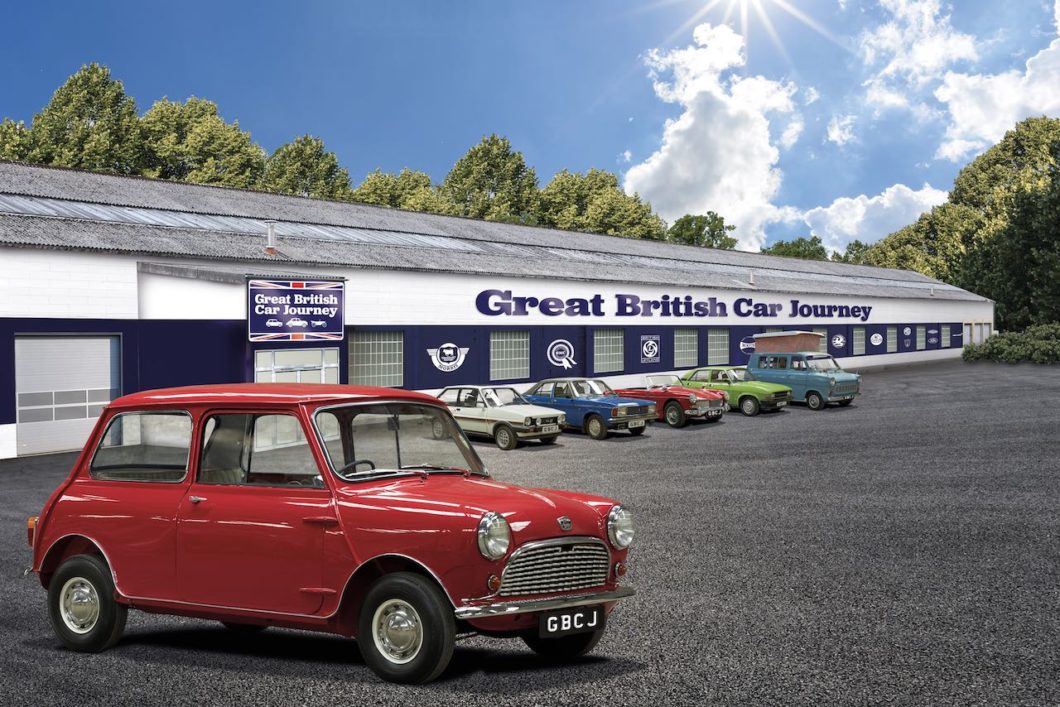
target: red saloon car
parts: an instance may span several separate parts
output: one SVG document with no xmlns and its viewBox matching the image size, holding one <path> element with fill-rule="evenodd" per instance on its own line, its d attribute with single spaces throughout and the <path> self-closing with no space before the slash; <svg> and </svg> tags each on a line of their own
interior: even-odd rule
<svg viewBox="0 0 1060 707">
<path fill-rule="evenodd" d="M 637 387 L 616 389 L 615 393 L 621 397 L 647 400 L 654 403 L 658 419 L 664 421 L 673 428 L 685 427 L 690 418 L 703 419 L 709 422 L 715 422 L 721 419 L 727 406 L 727 394 L 720 390 L 687 388 L 682 386 L 678 377 L 674 375 L 648 375 L 646 379 L 646 387 Z"/>
<path fill-rule="evenodd" d="M 501 637 L 521 637 L 533 651 L 557 660 L 586 654 L 597 644 L 616 601 L 635 592 L 621 583 L 633 534 L 632 515 L 612 500 L 577 493 L 518 487 L 493 480 L 445 407 L 434 397 L 401 390 L 327 385 L 241 384 L 167 389 L 129 395 L 113 401 L 104 412 L 67 480 L 50 497 L 39 516 L 27 522 L 34 571 L 47 591 L 50 620 L 56 634 L 69 649 L 90 652 L 104 650 L 121 638 L 128 609 L 217 620 L 236 631 L 257 631 L 272 625 L 355 637 L 367 664 L 383 679 L 399 682 L 427 682 L 442 673 L 451 658 L 456 635 L 471 632 Z"/>
</svg>

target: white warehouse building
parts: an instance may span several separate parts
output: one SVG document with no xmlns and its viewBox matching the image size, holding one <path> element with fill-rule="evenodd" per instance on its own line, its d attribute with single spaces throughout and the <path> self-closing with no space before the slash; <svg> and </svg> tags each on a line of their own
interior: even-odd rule
<svg viewBox="0 0 1060 707">
<path fill-rule="evenodd" d="M 908 271 L 717 250 L 411 212 L 379 207 L 0 162 L 0 458 L 80 448 L 105 403 L 123 393 L 177 385 L 250 381 L 336 382 L 433 390 L 452 384 L 502 382 L 520 386 L 556 375 L 595 376 L 622 383 L 705 365 L 745 363 L 754 333 L 807 329 L 823 334 L 821 347 L 849 368 L 958 357 L 964 344 L 991 336 L 994 320 L 993 301 Z"/>
</svg>

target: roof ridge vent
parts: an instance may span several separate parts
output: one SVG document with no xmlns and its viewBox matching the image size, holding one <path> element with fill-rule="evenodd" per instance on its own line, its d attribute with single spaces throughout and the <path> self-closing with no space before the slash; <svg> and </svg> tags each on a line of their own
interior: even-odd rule
<svg viewBox="0 0 1060 707">
<path fill-rule="evenodd" d="M 276 231 L 275 233 L 276 220 L 265 220 L 266 228 L 266 236 L 267 240 L 265 249 L 265 253 L 270 256 L 276 256 L 278 252 L 276 245 Z"/>
<path fill-rule="evenodd" d="M 751 270 L 750 272 L 749 270 L 749 276 L 748 283 L 751 287 L 755 286 L 755 274 L 753 270 Z"/>
</svg>

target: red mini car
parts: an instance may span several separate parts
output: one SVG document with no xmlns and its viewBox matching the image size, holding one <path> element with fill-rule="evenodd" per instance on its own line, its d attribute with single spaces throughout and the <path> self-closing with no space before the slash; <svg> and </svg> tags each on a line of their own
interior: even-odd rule
<svg viewBox="0 0 1060 707">
<path fill-rule="evenodd" d="M 433 397 L 401 390 L 324 385 L 240 384 L 167 389 L 124 396 L 108 405 L 69 476 L 27 526 L 34 571 L 47 591 L 51 624 L 64 645 L 79 651 L 101 651 L 121 638 L 128 608 L 216 620 L 239 632 L 277 626 L 355 636 L 366 663 L 382 678 L 398 682 L 425 682 L 438 676 L 450 661 L 456 635 L 471 632 L 501 637 L 521 637 L 532 650 L 554 659 L 584 655 L 597 644 L 616 601 L 634 592 L 620 584 L 633 535 L 632 514 L 612 500 L 568 492 L 517 487 L 493 480 L 443 404 Z"/>
<path fill-rule="evenodd" d="M 616 389 L 615 393 L 621 397 L 648 400 L 654 402 L 658 420 L 662 420 L 672 427 L 678 428 L 686 425 L 690 418 L 703 419 L 709 422 L 716 422 L 721 419 L 727 406 L 727 395 L 724 391 L 709 389 L 694 389 L 681 386 L 678 376 L 673 375 L 648 375 L 646 379 L 647 387 L 637 387 Z"/>
</svg>

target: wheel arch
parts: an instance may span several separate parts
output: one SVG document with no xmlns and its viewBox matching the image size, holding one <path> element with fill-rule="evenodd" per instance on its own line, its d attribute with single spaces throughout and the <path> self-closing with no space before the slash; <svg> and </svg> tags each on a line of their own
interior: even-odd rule
<svg viewBox="0 0 1060 707">
<path fill-rule="evenodd" d="M 406 555 L 396 554 L 385 554 L 370 559 L 360 564 L 354 571 L 346 582 L 335 617 L 339 632 L 344 635 L 356 637 L 358 618 L 363 600 L 372 584 L 385 575 L 400 572 L 409 572 L 420 575 L 440 588 L 455 611 L 456 605 L 452 596 L 436 574 L 422 562 Z"/>
<path fill-rule="evenodd" d="M 51 578 L 57 569 L 70 557 L 83 554 L 96 556 L 101 559 L 111 574 L 112 581 L 117 589 L 117 579 L 114 573 L 113 566 L 100 544 L 88 536 L 77 534 L 69 534 L 56 539 L 44 554 L 38 569 L 39 581 L 46 590 L 49 586 Z"/>
</svg>

